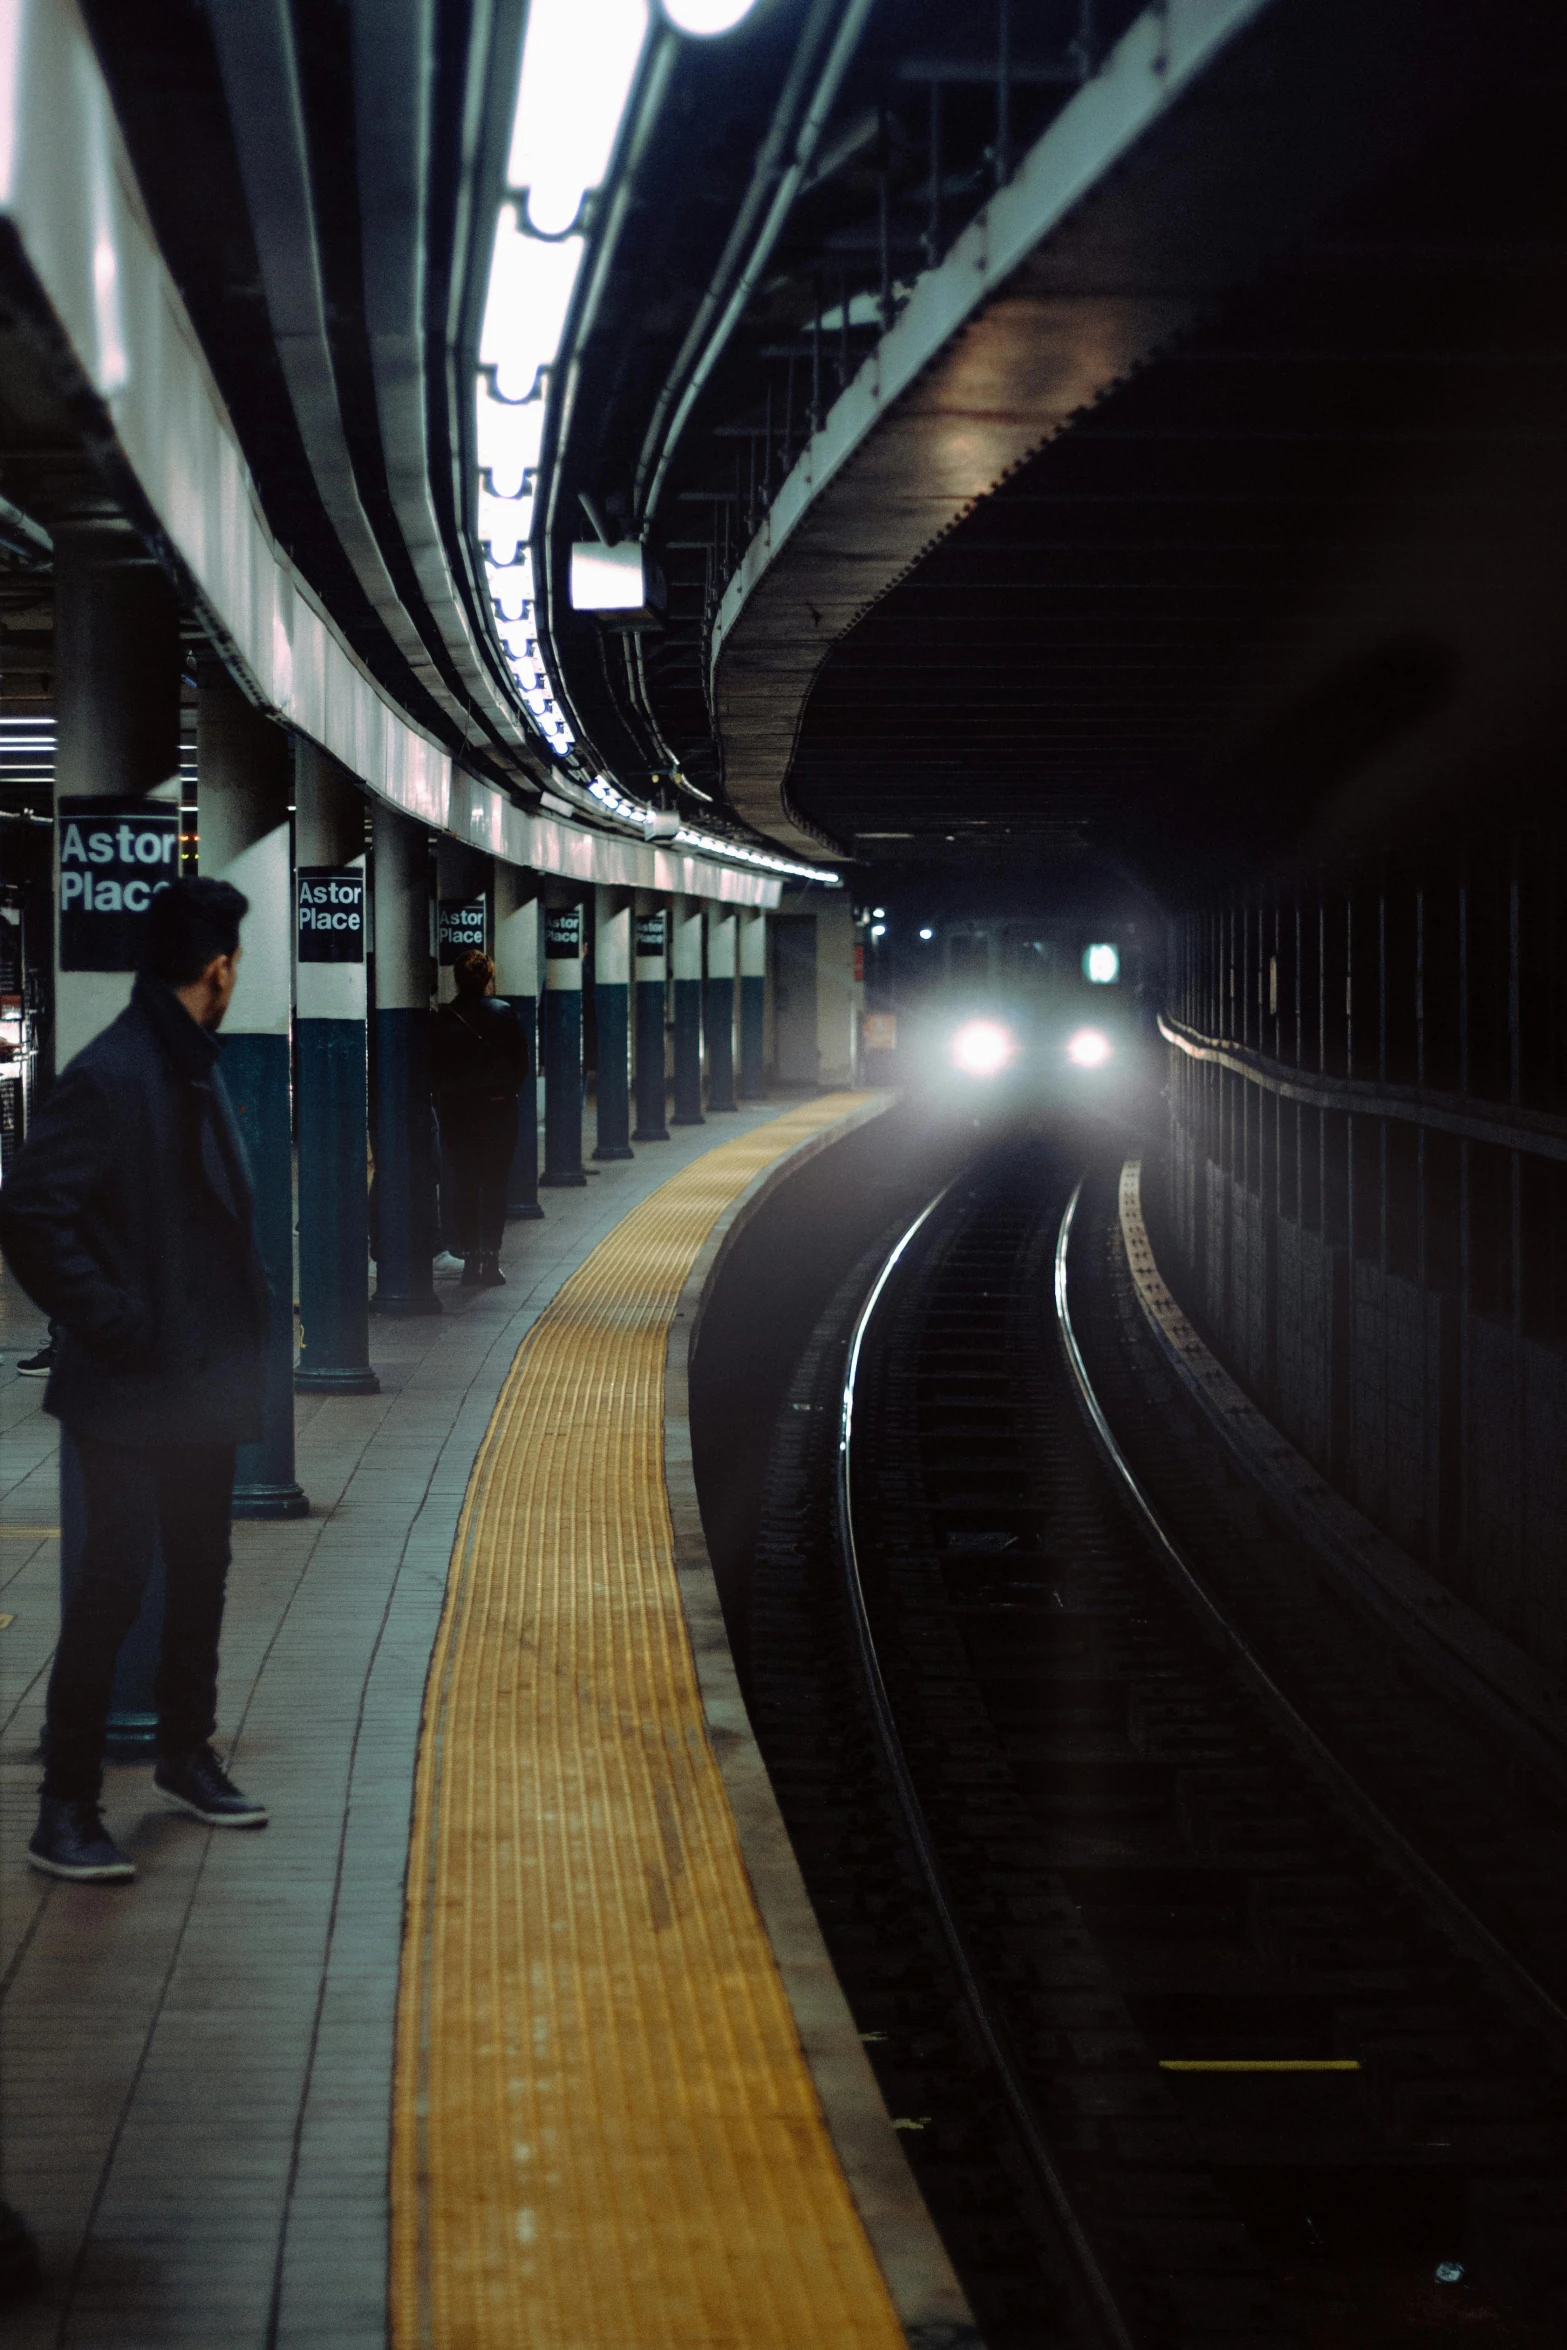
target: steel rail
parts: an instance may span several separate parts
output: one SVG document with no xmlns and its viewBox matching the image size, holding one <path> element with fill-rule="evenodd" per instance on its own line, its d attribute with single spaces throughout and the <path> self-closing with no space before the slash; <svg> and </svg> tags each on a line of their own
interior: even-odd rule
<svg viewBox="0 0 1567 2350">
<path fill-rule="evenodd" d="M 1437 1913 L 1446 1932 L 1475 1962 L 1501 1982 L 1561 2055 L 1567 2055 L 1567 2012 L 1501 1942 L 1393 1822 L 1297 1710 L 1217 1604 L 1145 1494 L 1118 1443 L 1090 1379 L 1071 1318 L 1068 1289 L 1068 1247 L 1084 1179 L 1079 1178 L 1062 1217 L 1055 1250 L 1054 1301 L 1057 1326 L 1065 1357 L 1094 1435 L 1144 1530 L 1204 1622 L 1217 1636 L 1297 1752 L 1368 1835 L 1384 1859 L 1415 1897 Z"/>
<path fill-rule="evenodd" d="M 837 1460 L 836 1499 L 841 1554 L 856 1644 L 878 1734 L 908 1835 L 952 1965 L 1037 2182 L 1067 2244 L 1087 2300 L 1105 2342 L 1117 2350 L 1136 2350 L 1135 2342 L 1070 2199 L 1004 2025 L 986 1993 L 949 1900 L 927 1818 L 914 1783 L 880 1664 L 866 1598 L 854 1528 L 853 1438 L 856 1386 L 865 1339 L 878 1307 L 908 1250 L 956 1187 L 950 1182 L 907 1228 L 883 1264 L 857 1318 L 850 1343 L 843 1386 Z"/>
</svg>

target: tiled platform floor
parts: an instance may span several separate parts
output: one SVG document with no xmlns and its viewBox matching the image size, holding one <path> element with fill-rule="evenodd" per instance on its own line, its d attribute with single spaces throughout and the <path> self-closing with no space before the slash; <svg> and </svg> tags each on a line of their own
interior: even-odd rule
<svg viewBox="0 0 1567 2350">
<path fill-rule="evenodd" d="M 26 1869 L 44 1681 L 57 1623 L 55 1425 L 41 1414 L 42 1383 L 18 1380 L 13 1364 L 43 1333 L 14 1287 L 0 1295 L 0 1610 L 14 1619 L 0 1630 L 0 2130 L 4 2192 L 33 2226 L 48 2274 L 44 2295 L 0 2322 L 20 2350 L 163 2350 L 189 2343 L 211 2350 L 381 2350 L 385 2337 L 387 2135 L 403 1877 L 421 1694 L 458 1513 L 474 1455 L 519 1341 L 561 1282 L 620 1218 L 678 1167 L 777 1111 L 772 1107 L 714 1120 L 546 1199 L 547 1220 L 510 1227 L 507 1290 L 465 1293 L 444 1281 L 442 1319 L 372 1325 L 380 1396 L 300 1401 L 297 1464 L 313 1510 L 304 1522 L 237 1525 L 225 1639 L 220 1736 L 241 1782 L 269 1801 L 273 1825 L 260 1835 L 215 1834 L 156 1808 L 144 1768 L 111 1767 L 105 1810 L 142 1874 L 129 1889 L 52 1887 Z"/>
</svg>

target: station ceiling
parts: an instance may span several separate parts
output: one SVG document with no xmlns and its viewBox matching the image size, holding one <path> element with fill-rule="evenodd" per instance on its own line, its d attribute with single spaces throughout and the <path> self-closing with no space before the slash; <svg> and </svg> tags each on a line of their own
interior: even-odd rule
<svg viewBox="0 0 1567 2350">
<path fill-rule="evenodd" d="M 1409 162 L 1319 224 L 1270 270 L 1053 441 L 924 557 L 830 653 L 807 704 L 788 790 L 808 822 L 870 860 L 1107 858 L 1158 884 L 1286 855 L 1309 856 L 1533 807 L 1554 794 L 1567 670 L 1559 657 L 1567 488 L 1567 146 L 1557 134 L 1561 82 L 1534 73 L 1466 110 Z"/>
<path fill-rule="evenodd" d="M 1474 14 L 1441 6 L 1258 11 L 1241 134 L 1222 123 L 1132 157 L 1106 198 L 1120 242 L 1076 229 L 1070 292 L 1085 303 L 1137 281 L 1195 312 L 931 546 L 829 651 L 804 704 L 784 791 L 785 810 L 834 851 L 874 871 L 895 863 L 985 868 L 996 883 L 1081 869 L 1176 893 L 1240 867 L 1390 843 L 1509 807 L 1526 816 L 1551 789 L 1562 713 L 1554 615 L 1561 609 L 1567 156 L 1557 128 L 1567 60 L 1559 18 L 1530 4 Z M 673 755 L 685 774 L 721 796 L 726 766 L 707 662 L 715 594 L 754 514 L 757 462 L 782 475 L 781 417 L 804 438 L 813 301 L 873 285 L 878 203 L 886 204 L 893 271 L 915 268 L 932 178 L 921 126 L 932 48 L 946 46 L 972 141 L 943 190 L 983 189 L 994 26 L 982 10 L 953 25 L 884 6 L 841 113 L 871 105 L 877 135 L 828 176 L 777 252 L 770 285 L 716 371 L 673 462 L 675 525 L 662 515 L 671 608 L 659 633 L 592 646 L 597 727 L 629 763 Z M 588 372 L 569 461 L 600 504 L 629 515 L 639 429 L 705 258 L 688 237 L 685 280 L 662 257 L 654 201 L 635 271 L 617 284 L 612 372 Z M 1264 204 L 1269 123 L 1301 144 L 1343 149 L 1313 198 L 1292 187 L 1266 258 L 1231 284 L 1193 284 L 1177 211 L 1246 206 L 1249 170 Z M 1033 133 L 1066 102 L 1078 12 L 1028 11 Z M 738 202 L 756 123 L 724 171 L 697 139 L 690 178 L 721 214 Z M 1373 76 L 1380 113 L 1347 128 Z"/>
<path fill-rule="evenodd" d="M 830 647 L 799 713 L 781 809 L 839 863 L 931 867 L 1033 888 L 1092 871 L 1170 896 L 1227 871 L 1535 808 L 1557 788 L 1567 348 L 1566 28 L 1547 0 L 1261 0 L 1247 15 L 1249 113 L 1231 148 L 1222 109 L 1131 154 L 1100 199 L 1120 244 L 1080 231 L 1055 288 L 1089 312 L 1135 279 L 1184 315 L 931 544 Z M 612 196 L 591 218 L 603 263 L 551 432 L 550 544 L 644 532 L 668 583 L 663 612 L 645 626 L 609 627 L 556 596 L 542 618 L 590 770 L 700 821 L 758 820 L 753 802 L 726 809 L 726 747 L 715 703 L 711 633 L 725 583 L 791 464 L 918 282 L 1140 19 L 1135 0 L 1040 0 L 954 11 L 937 0 L 763 0 L 734 36 L 652 49 Z M 154 226 L 237 428 L 273 528 L 374 677 L 455 756 L 533 806 L 551 768 L 474 652 L 490 624 L 470 513 L 469 374 L 526 11 L 522 0 L 256 7 L 293 60 L 296 105 L 264 120 L 259 169 L 213 0 L 87 0 L 86 12 Z M 51 656 L 46 554 L 26 524 L 92 511 L 104 487 L 66 422 L 30 400 L 25 337 L 4 361 L 0 494 L 0 646 L 10 700 L 47 699 Z M 279 334 L 278 221 L 264 166 L 289 140 L 308 201 L 297 247 L 316 279 L 341 479 L 324 466 Z M 1245 247 L 1246 176 L 1274 133 L 1354 156 L 1273 220 L 1252 264 L 1204 269 L 1205 219 Z M 417 288 L 420 400 L 388 399 L 376 307 L 396 283 Z M 746 241 L 811 134 L 810 158 L 770 244 Z M 367 107 L 362 63 L 373 47 L 407 101 Z M 358 511 L 369 555 L 355 559 L 344 507 Z"/>
</svg>

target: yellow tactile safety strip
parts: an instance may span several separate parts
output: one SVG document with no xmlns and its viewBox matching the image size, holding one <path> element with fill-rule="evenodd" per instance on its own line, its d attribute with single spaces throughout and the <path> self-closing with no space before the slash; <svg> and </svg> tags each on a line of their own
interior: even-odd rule
<svg viewBox="0 0 1567 2350">
<path fill-rule="evenodd" d="M 838 2165 L 752 1895 L 705 1723 L 681 1607 L 662 1463 L 666 1336 L 683 1282 L 722 1210 L 792 1146 L 848 1113 L 859 1096 L 824 1097 L 707 1153 L 633 1211 L 570 1278 L 521 1347 L 469 1482 L 426 1699 L 411 1848 L 393 2109 L 391 2315 L 396 2350 L 894 2350 L 905 2341 Z"/>
</svg>

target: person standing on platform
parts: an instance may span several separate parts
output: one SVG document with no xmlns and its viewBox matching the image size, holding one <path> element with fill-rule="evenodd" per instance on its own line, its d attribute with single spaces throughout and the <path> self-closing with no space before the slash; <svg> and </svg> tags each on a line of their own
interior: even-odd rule
<svg viewBox="0 0 1567 2350">
<path fill-rule="evenodd" d="M 518 1093 L 529 1072 L 528 1040 L 513 1009 L 494 997 L 495 969 L 492 960 L 477 949 L 468 949 L 453 964 L 456 999 L 440 1007 L 431 1026 L 431 1070 L 443 1145 L 453 1171 L 456 1195 L 457 1253 L 464 1257 L 463 1286 L 494 1286 L 506 1281 L 498 1259 L 504 1238 L 509 1175 L 517 1139 Z"/>
<path fill-rule="evenodd" d="M 116 1656 L 141 1606 L 151 1558 L 142 1530 L 156 1522 L 165 1566 L 166 1601 L 159 1673 L 156 1787 L 171 1803 L 211 1826 L 261 1828 L 267 1811 L 233 1786 L 212 1748 L 236 1445 L 261 1435 L 268 1291 L 253 1233 L 252 1188 L 245 1153 L 218 1067 L 217 1031 L 234 990 L 247 899 L 226 881 L 192 878 L 158 891 L 145 918 L 141 967 L 128 1009 L 75 1056 L 58 1079 L 0 1195 L 0 1244 L 23 1287 L 61 1330 L 44 1408 L 61 1421 L 81 1464 L 85 1527 L 80 1576 L 67 1607 L 48 1691 L 40 1817 L 28 1851 L 34 1868 L 72 1881 L 126 1881 L 136 1872 L 103 1827 L 98 1801 Z"/>
</svg>

